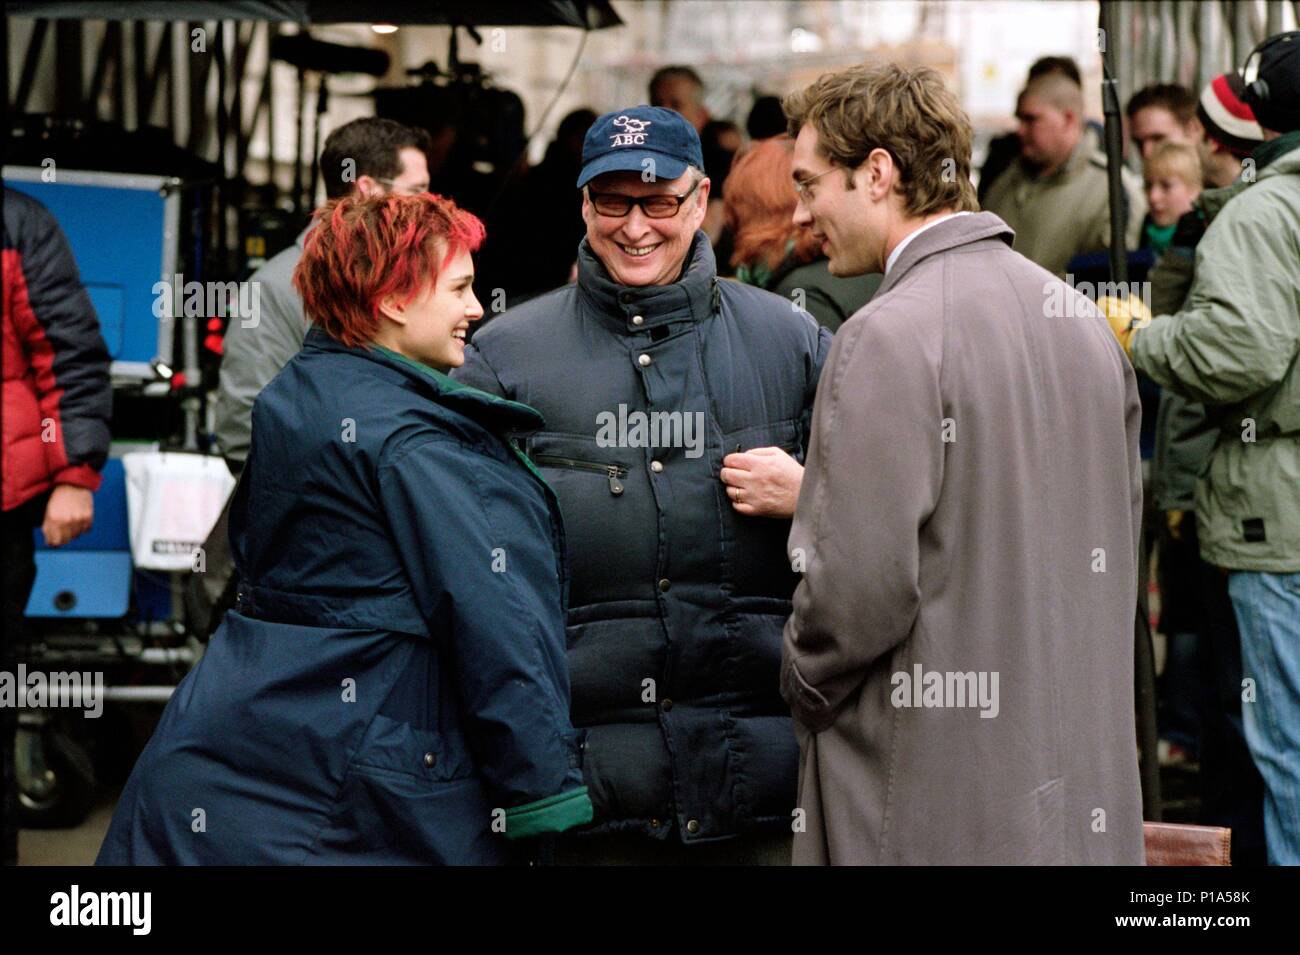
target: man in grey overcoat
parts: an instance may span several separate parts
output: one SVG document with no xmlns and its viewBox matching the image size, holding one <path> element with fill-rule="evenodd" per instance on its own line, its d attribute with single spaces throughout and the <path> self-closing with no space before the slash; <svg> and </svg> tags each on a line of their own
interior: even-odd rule
<svg viewBox="0 0 1300 955">
<path fill-rule="evenodd" d="M 970 123 L 935 71 L 891 66 L 830 73 L 783 103 L 797 139 L 793 174 L 800 201 L 795 217 L 821 239 L 833 275 L 885 272 L 878 294 L 839 330 L 818 387 L 808 457 L 789 545 L 793 566 L 804 573 L 784 635 L 781 690 L 792 709 L 802 752 L 793 849 L 795 864 L 1143 864 L 1144 858 L 1134 715 L 1132 627 L 1141 500 L 1138 394 L 1134 374 L 1092 303 L 1013 249 L 1014 234 L 998 216 L 978 211 L 969 177 Z"/>
</svg>

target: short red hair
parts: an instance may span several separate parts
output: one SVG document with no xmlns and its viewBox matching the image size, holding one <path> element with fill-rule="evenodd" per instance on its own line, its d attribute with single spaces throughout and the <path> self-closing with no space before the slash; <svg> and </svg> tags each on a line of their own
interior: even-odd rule
<svg viewBox="0 0 1300 955">
<path fill-rule="evenodd" d="M 303 254 L 291 281 L 302 298 L 306 317 L 339 342 L 354 347 L 368 344 L 377 334 L 380 322 L 379 304 L 389 295 L 406 304 L 437 280 L 438 274 L 460 251 L 477 252 L 485 237 L 485 228 L 478 218 L 446 198 L 426 193 L 414 196 L 391 195 L 369 198 L 354 194 L 329 200 L 315 214 L 315 224 L 306 237 Z"/>
<path fill-rule="evenodd" d="M 726 180 L 724 203 L 725 218 L 734 240 L 733 265 L 762 263 L 772 270 L 780 265 L 786 255 L 785 248 L 791 237 L 795 240 L 793 252 L 797 261 L 805 264 L 817 256 L 818 246 L 809 229 L 797 227 L 792 220 L 797 199 L 791 176 L 794 143 L 785 135 L 755 142 L 736 156 Z"/>
</svg>

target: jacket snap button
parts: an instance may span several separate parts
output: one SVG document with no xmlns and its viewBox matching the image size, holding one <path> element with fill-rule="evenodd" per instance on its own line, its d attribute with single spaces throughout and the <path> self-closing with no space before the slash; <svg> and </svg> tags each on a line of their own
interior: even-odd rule
<svg viewBox="0 0 1300 955">
<path fill-rule="evenodd" d="M 686 827 L 687 831 L 693 834 L 699 832 L 700 825 L 698 821 L 694 819 L 692 819 L 687 822 Z"/>
<path fill-rule="evenodd" d="M 663 463 L 657 460 L 653 460 L 650 465 L 651 470 L 656 473 L 663 472 Z"/>
<path fill-rule="evenodd" d="M 649 366 L 653 359 L 647 354 L 641 354 L 638 358 L 638 364 L 643 367 Z"/>
<path fill-rule="evenodd" d="M 636 315 L 631 318 L 632 324 L 639 326 L 644 323 L 644 316 L 640 315 Z"/>
<path fill-rule="evenodd" d="M 424 755 L 423 760 L 425 767 L 434 767 L 436 760 L 435 753 L 429 752 Z"/>
<path fill-rule="evenodd" d="M 670 698 L 666 698 L 661 701 L 661 705 L 662 709 L 666 712 L 671 710 L 673 706 L 673 702 Z"/>
<path fill-rule="evenodd" d="M 658 585 L 660 591 L 665 593 L 669 591 L 671 584 L 669 579 L 666 578 L 659 580 Z"/>
<path fill-rule="evenodd" d="M 650 821 L 650 826 L 657 829 L 661 824 L 660 820 L 656 818 L 652 818 Z"/>
</svg>

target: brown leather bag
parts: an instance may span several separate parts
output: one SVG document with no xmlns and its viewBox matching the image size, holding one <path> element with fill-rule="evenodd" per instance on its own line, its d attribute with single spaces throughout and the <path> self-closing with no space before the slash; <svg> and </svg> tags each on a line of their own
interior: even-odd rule
<svg viewBox="0 0 1300 955">
<path fill-rule="evenodd" d="M 1145 822 L 1143 826 L 1147 866 L 1230 866 L 1231 830 L 1227 828 L 1180 824 Z"/>
</svg>

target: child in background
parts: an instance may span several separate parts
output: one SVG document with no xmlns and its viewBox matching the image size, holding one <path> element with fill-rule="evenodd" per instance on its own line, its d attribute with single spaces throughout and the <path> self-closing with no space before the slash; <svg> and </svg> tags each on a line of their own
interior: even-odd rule
<svg viewBox="0 0 1300 955">
<path fill-rule="evenodd" d="M 1144 223 L 1142 235 L 1142 247 L 1151 249 L 1158 255 L 1164 252 L 1170 244 L 1180 218 L 1192 210 L 1193 204 L 1202 191 L 1202 168 L 1196 149 L 1191 145 L 1173 142 L 1164 142 L 1156 147 L 1144 163 L 1144 189 L 1149 211 Z"/>
</svg>

